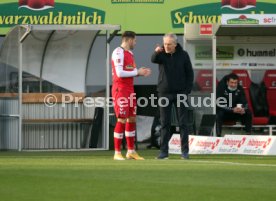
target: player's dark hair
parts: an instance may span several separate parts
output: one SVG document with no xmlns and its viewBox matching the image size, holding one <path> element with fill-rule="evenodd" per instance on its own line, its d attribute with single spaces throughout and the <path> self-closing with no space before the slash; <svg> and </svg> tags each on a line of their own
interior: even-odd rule
<svg viewBox="0 0 276 201">
<path fill-rule="evenodd" d="M 227 81 L 231 80 L 229 79 L 238 80 L 239 79 L 237 75 L 234 73 L 232 73 L 227 76 Z"/>
<path fill-rule="evenodd" d="M 136 37 L 136 33 L 132 31 L 126 31 L 122 33 L 122 39 L 126 39 L 130 38 L 134 39 Z"/>
</svg>

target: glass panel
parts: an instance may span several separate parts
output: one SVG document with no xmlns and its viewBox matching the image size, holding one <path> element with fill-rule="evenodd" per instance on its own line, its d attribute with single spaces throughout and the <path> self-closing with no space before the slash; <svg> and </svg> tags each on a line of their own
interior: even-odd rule
<svg viewBox="0 0 276 201">
<path fill-rule="evenodd" d="M 197 129 L 200 125 L 203 114 L 213 114 L 213 108 L 211 104 L 211 93 L 213 93 L 213 73 L 212 44 L 212 40 L 208 39 L 204 40 L 205 39 L 191 40 L 185 42 L 185 48 L 189 55 L 194 69 L 194 84 L 192 92 L 189 98 L 190 104 L 194 111 L 194 115 Z"/>
<path fill-rule="evenodd" d="M 99 105 L 95 105 L 95 107 L 98 106 L 106 108 L 109 105 L 104 101 L 103 101 L 102 97 L 106 98 L 107 97 L 106 90 L 106 81 L 107 76 L 106 61 L 106 36 L 98 36 L 95 41 L 90 53 L 88 67 L 86 77 L 86 93 L 87 97 L 92 97 L 96 99 L 100 100 L 101 106 Z M 101 130 L 101 135 L 99 136 L 98 143 L 98 147 L 102 147 L 102 148 L 106 146 L 105 141 L 103 126 L 103 124 Z M 111 71 L 111 66 L 110 68 L 110 73 Z"/>
<path fill-rule="evenodd" d="M 19 59 L 18 55 L 19 47 L 18 43 L 19 33 L 19 28 L 14 28 L 9 34 L 2 42 L 0 53 L 0 149 L 18 149 L 18 136 L 19 114 L 19 95 L 18 97 L 19 89 L 19 78 L 18 67 Z"/>
</svg>

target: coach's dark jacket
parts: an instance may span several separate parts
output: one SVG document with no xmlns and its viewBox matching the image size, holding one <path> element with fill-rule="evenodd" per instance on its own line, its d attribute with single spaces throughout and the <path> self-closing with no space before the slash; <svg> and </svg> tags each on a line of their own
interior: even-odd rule
<svg viewBox="0 0 276 201">
<path fill-rule="evenodd" d="M 163 51 L 159 53 L 154 52 L 151 59 L 152 62 L 159 64 L 159 73 L 157 91 L 160 93 L 183 93 L 188 94 L 191 92 L 193 84 L 194 74 L 189 56 L 187 52 L 183 50 L 180 44 L 177 44 L 175 53 L 170 54 Z"/>
<path fill-rule="evenodd" d="M 225 75 L 219 83 L 217 87 L 216 94 L 217 99 L 219 98 L 223 98 L 225 101 L 225 106 L 223 106 L 217 105 L 217 110 L 223 110 L 232 111 L 234 107 L 236 107 L 237 104 L 242 104 L 245 109 L 248 109 L 248 103 L 246 97 L 245 92 L 243 88 L 239 83 L 235 91 L 231 91 L 228 89 L 227 82 L 227 76 L 229 75 Z M 229 100 L 230 102 L 230 95 L 232 95 L 232 100 L 230 104 Z"/>
</svg>

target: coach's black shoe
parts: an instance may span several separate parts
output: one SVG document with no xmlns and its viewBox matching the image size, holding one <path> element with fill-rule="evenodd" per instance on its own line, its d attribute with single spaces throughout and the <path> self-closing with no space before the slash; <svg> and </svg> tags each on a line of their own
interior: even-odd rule
<svg viewBox="0 0 276 201">
<path fill-rule="evenodd" d="M 168 159 L 169 155 L 168 157 L 168 153 L 160 152 L 159 156 L 155 159 L 160 159 L 160 160 L 164 159 Z"/>
<path fill-rule="evenodd" d="M 189 158 L 189 154 L 187 153 L 182 153 L 181 158 L 181 159 L 188 160 Z"/>
</svg>

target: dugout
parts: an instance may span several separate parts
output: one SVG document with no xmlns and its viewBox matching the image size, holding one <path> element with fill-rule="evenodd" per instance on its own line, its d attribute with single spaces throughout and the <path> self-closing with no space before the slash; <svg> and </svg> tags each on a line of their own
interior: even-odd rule
<svg viewBox="0 0 276 201">
<path fill-rule="evenodd" d="M 214 106 L 215 104 L 216 86 L 223 76 L 234 71 L 239 76 L 245 90 L 253 115 L 253 127 L 267 127 L 270 135 L 274 132 L 275 122 L 271 121 L 275 116 L 273 102 L 275 102 L 276 92 L 272 83 L 276 83 L 276 57 L 275 53 L 276 35 L 276 23 L 262 23 L 276 15 L 222 15 L 222 24 L 185 24 L 183 41 L 185 50 L 189 53 L 193 65 L 195 70 L 195 87 L 192 96 L 197 97 L 210 97 Z M 200 107 L 196 112 L 196 118 L 200 120 L 203 114 L 216 114 L 216 107 Z M 255 94 L 255 99 L 253 96 L 257 89 L 251 89 L 252 85 L 257 86 L 264 85 L 263 89 L 267 92 L 265 96 L 267 103 L 260 103 L 260 96 Z M 258 113 L 258 108 L 263 107 L 263 104 L 267 104 L 268 110 L 267 114 L 262 114 Z M 270 77 L 268 82 L 266 77 Z"/>
<path fill-rule="evenodd" d="M 120 29 L 119 25 L 21 25 L 11 29 L 4 39 L 0 52 L 0 149 L 14 150 L 53 149 L 109 149 L 109 108 L 105 101 L 109 99 L 110 87 L 110 42 Z M 100 40 L 101 45 L 105 50 L 105 60 L 100 72 L 95 73 L 94 69 L 104 62 L 99 60 L 98 51 L 94 48 L 97 41 L 98 36 L 104 36 L 105 40 Z M 88 77 L 96 82 L 92 94 L 86 92 L 86 85 Z M 99 125 L 98 115 L 102 114 L 100 128 L 96 131 L 100 135 L 93 136 L 93 121 Z M 96 106 L 104 110 L 95 110 Z M 100 98 L 96 105 L 95 98 Z"/>
</svg>

